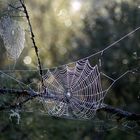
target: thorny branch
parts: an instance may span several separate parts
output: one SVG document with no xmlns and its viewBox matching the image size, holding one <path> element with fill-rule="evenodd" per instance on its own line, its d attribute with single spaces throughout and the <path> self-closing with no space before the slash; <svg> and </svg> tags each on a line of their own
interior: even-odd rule
<svg viewBox="0 0 140 140">
<path fill-rule="evenodd" d="M 42 76 L 43 76 L 41 62 L 39 55 L 38 47 L 37 46 L 35 40 L 35 35 L 34 35 L 31 23 L 30 19 L 26 6 L 24 2 L 24 0 L 19 0 L 24 10 L 25 16 L 26 14 L 26 19 L 27 19 L 30 31 L 31 35 L 31 39 L 33 44 L 33 48 L 34 47 L 38 62 L 39 73 L 41 77 L 42 88 L 43 86 L 44 88 L 44 84 Z"/>
</svg>

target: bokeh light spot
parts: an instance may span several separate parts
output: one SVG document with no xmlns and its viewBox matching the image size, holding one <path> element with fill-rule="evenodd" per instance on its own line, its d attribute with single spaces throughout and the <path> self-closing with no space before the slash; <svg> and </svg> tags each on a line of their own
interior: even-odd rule
<svg viewBox="0 0 140 140">
<path fill-rule="evenodd" d="M 23 62 L 27 65 L 31 64 L 32 60 L 30 56 L 26 56 L 25 58 L 24 56 Z"/>
</svg>

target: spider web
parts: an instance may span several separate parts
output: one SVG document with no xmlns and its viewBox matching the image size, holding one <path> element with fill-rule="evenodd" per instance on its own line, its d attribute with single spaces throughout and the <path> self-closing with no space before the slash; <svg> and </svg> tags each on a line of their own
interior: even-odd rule
<svg viewBox="0 0 140 140">
<path fill-rule="evenodd" d="M 99 55 L 102 57 L 103 54 L 109 49 L 130 35 L 134 33 L 138 30 L 140 29 L 140 27 L 139 27 L 127 34 L 104 49 L 87 57 L 74 62 L 57 67 L 51 69 L 47 69 L 47 70 L 46 74 L 45 72 L 43 78 L 46 86 L 39 90 L 43 93 L 44 97 L 42 100 L 43 103 L 45 108 L 49 115 L 54 116 L 65 118 L 77 119 L 84 120 L 89 119 L 93 119 L 95 116 L 98 109 L 103 107 L 105 105 L 103 101 L 106 95 L 115 83 L 119 81 L 122 78 L 129 74 L 135 74 L 135 72 L 139 70 L 137 68 L 131 69 L 126 71 L 118 77 L 114 78 L 103 72 L 102 71 L 102 60 L 99 58 L 95 65 L 91 66 L 90 61 L 88 60 L 93 59 Z M 102 82 L 103 81 L 103 77 L 107 79 L 111 83 L 106 87 L 105 88 Z"/>
<path fill-rule="evenodd" d="M 38 70 L 28 70 L 30 71 L 22 70 L 11 70 L 7 71 L 1 70 L 0 73 L 2 87 L 6 87 L 13 88 L 32 90 L 37 93 L 42 94 L 42 98 L 39 99 L 40 102 L 44 104 L 44 107 L 49 115 L 54 116 L 65 118 L 74 119 L 83 119 L 81 120 L 90 119 L 94 119 L 97 110 L 104 106 L 104 99 L 106 95 L 111 88 L 116 82 L 129 73 L 134 71 L 128 70 L 115 79 L 108 75 L 102 72 L 100 68 L 101 64 L 101 59 L 99 59 L 99 64 L 95 64 L 93 67 L 89 61 L 89 59 L 93 59 L 98 55 L 103 55 L 105 51 L 109 49 L 127 37 L 134 33 L 140 29 L 140 26 L 134 30 L 113 43 L 102 50 L 89 56 L 74 62 L 57 67 L 49 69 L 43 69 L 44 74 L 43 78 L 45 83 L 44 87 L 40 86 L 39 77 L 37 76 Z M 17 59 L 22 51 L 24 42 L 20 40 L 21 45 L 17 44 L 17 48 L 13 49 L 6 44 L 7 48 L 7 52 L 10 48 L 9 54 L 15 59 Z M 109 81 L 112 83 L 106 88 L 104 88 L 101 77 L 105 77 Z M 35 80 L 31 79 L 25 80 L 23 79 L 29 75 L 34 75 Z M 9 22 L 14 22 L 8 17 L 3 20 L 9 20 Z M 6 38 L 7 36 L 2 35 L 6 43 Z M 12 31 L 11 28 L 7 30 Z M 9 41 L 8 44 L 12 44 Z M 0 29 L 1 31 L 2 33 L 2 29 Z M 37 88 L 39 85 L 39 89 Z"/>
<path fill-rule="evenodd" d="M 14 16 L 19 16 L 20 18 L 20 11 L 17 11 L 16 9 L 16 15 L 14 11 L 15 11 L 12 7 L 8 6 L 8 10 L 5 12 L 2 13 L 4 14 L 0 16 L 0 36 L 2 39 L 4 43 L 4 46 L 7 52 L 7 54 L 9 58 L 14 60 L 16 61 L 18 59 L 24 48 L 25 40 L 25 33 L 24 29 L 21 25 L 21 22 L 15 19 L 14 20 Z M 14 2 L 15 6 L 18 7 L 20 6 L 20 3 L 18 2 Z"/>
<path fill-rule="evenodd" d="M 100 75 L 100 73 L 97 65 L 93 67 L 92 67 L 89 62 L 87 58 L 86 60 L 82 60 L 75 63 L 71 66 L 67 65 L 61 68 L 56 68 L 56 69 L 52 71 L 48 70 L 46 74 L 43 76 L 45 84 L 45 88 L 44 95 L 52 97 L 53 98 L 45 102 L 45 105 L 47 108 L 49 115 L 53 115 L 61 117 L 67 117 L 81 119 L 89 119 L 93 118 L 95 114 L 97 109 L 101 106 L 102 106 L 102 102 L 105 96 L 106 92 L 102 90 Z M 54 97 L 57 100 L 53 100 Z"/>
</svg>

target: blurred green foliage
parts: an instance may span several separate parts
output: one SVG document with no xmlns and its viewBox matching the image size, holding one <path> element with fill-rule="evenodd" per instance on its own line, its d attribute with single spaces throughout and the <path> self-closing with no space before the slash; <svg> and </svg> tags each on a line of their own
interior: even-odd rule
<svg viewBox="0 0 140 140">
<path fill-rule="evenodd" d="M 105 48 L 107 46 L 123 36 L 137 27 L 140 26 L 140 0 L 86 0 L 88 1 L 81 0 L 78 6 L 74 5 L 75 0 L 31 0 L 26 2 L 27 6 L 32 23 L 36 41 L 39 48 L 40 57 L 44 68 L 52 67 L 56 66 L 80 59 Z M 102 123 L 96 123 L 96 121 L 77 121 L 61 119 L 46 116 L 45 114 L 41 113 L 38 110 L 32 113 L 25 112 L 21 113 L 21 121 L 18 126 L 15 121 L 9 121 L 9 113 L 5 112 L 1 112 L 0 119 L 0 140 L 43 140 L 106 140 L 122 140 L 126 139 L 131 140 L 139 139 L 140 134 L 140 130 L 128 128 L 126 125 L 122 126 L 118 124 L 111 124 L 114 125 L 108 130 L 106 127 L 108 123 L 113 123 L 106 120 Z M 117 44 L 112 48 L 108 50 L 101 56 L 90 58 L 91 64 L 98 64 L 99 57 L 102 61 L 101 71 L 115 78 L 130 69 L 132 69 L 140 66 L 140 33 L 138 32 Z M 131 74 L 125 77 L 115 84 L 115 86 L 108 93 L 105 99 L 105 103 L 117 107 L 133 112 L 140 113 L 140 75 L 136 73 L 135 74 Z M 27 25 L 25 23 L 26 33 L 26 46 L 21 56 L 16 64 L 16 69 L 29 69 L 37 67 L 35 54 L 30 41 L 30 34 L 28 31 Z M 13 65 L 13 62 L 7 58 L 2 39 L 0 39 L 0 69 L 7 69 Z M 15 77 L 19 76 L 20 81 L 29 84 L 34 81 L 38 83 L 35 78 L 36 73 L 27 73 L 15 74 Z M 9 1 L 0 0 L 0 18 L 2 15 L 2 9 L 6 7 L 4 3 L 8 3 Z M 31 56 L 32 61 L 30 65 L 26 65 L 24 62 L 25 56 Z M 7 87 L 16 87 L 16 82 L 8 81 L 4 80 Z M 34 104 L 33 109 L 34 110 L 38 109 L 38 104 Z M 3 79 L 0 79 L 0 85 L 4 87 Z M 30 85 L 37 90 L 37 85 Z M 1 98 L 0 103 L 1 101 L 6 99 Z"/>
</svg>

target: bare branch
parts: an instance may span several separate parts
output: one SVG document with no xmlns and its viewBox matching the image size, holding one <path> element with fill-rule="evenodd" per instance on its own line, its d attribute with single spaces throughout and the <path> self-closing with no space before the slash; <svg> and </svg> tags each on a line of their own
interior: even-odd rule
<svg viewBox="0 0 140 140">
<path fill-rule="evenodd" d="M 1 106 L 0 107 L 0 111 L 13 109 L 19 107 L 19 106 L 22 107 L 22 105 L 23 105 L 30 100 L 31 100 L 38 96 L 39 95 L 35 92 L 31 90 L 30 91 L 28 90 L 24 90 L 10 89 L 4 89 L 0 88 L 0 95 L 5 95 L 9 94 L 18 95 L 18 97 L 20 97 L 24 95 L 25 97 L 26 95 L 26 99 L 17 103 L 13 104 L 7 103 Z"/>
<path fill-rule="evenodd" d="M 46 100 L 51 98 L 53 100 L 60 100 L 59 98 L 55 97 L 56 98 L 49 96 L 51 95 L 45 95 L 42 93 L 40 94 L 33 91 L 24 90 L 8 89 L 4 89 L 0 88 L 0 95 L 11 94 L 13 94 L 24 95 L 28 97 L 23 101 L 17 104 L 11 105 L 10 104 L 6 106 L 0 106 L 0 111 L 7 110 L 9 110 L 17 107 L 20 106 L 24 105 L 25 103 L 35 98 L 41 97 L 45 99 Z M 103 105 L 105 106 L 100 108 L 96 111 L 98 112 L 101 111 L 113 114 L 117 114 L 115 115 L 120 119 L 124 119 L 132 121 L 140 121 L 140 114 L 132 113 L 127 111 L 121 110 L 123 109 L 115 108 L 114 107 L 107 105 Z"/>
<path fill-rule="evenodd" d="M 118 120 L 125 118 L 126 120 L 135 121 L 140 121 L 140 114 L 133 113 L 126 111 L 125 111 L 121 109 L 112 107 L 113 106 L 106 105 L 103 107 L 98 109 L 97 111 L 102 111 L 113 114 L 117 114 L 116 115 L 118 118 Z"/>
<path fill-rule="evenodd" d="M 42 88 L 43 86 L 44 88 L 44 82 L 42 77 L 43 75 L 41 63 L 41 60 L 40 60 L 38 48 L 35 41 L 35 35 L 34 35 L 31 23 L 29 15 L 25 4 L 23 0 L 19 0 L 24 10 L 25 16 L 26 14 L 26 19 L 27 19 L 30 31 L 31 35 L 31 39 L 33 44 L 33 48 L 34 47 L 38 62 L 39 73 L 41 77 Z"/>
</svg>

